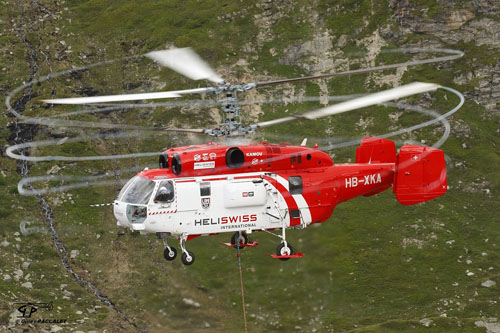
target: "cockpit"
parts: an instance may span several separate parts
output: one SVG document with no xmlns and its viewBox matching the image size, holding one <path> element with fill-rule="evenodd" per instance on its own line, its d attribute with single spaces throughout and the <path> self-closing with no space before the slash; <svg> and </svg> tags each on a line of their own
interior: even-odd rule
<svg viewBox="0 0 500 333">
<path fill-rule="evenodd" d="M 135 176 L 128 181 L 119 193 L 118 200 L 128 203 L 135 204 L 143 204 L 147 205 L 155 187 L 155 182 L 138 176 Z"/>
<path fill-rule="evenodd" d="M 119 194 L 117 199 L 118 203 L 115 206 L 115 215 L 119 221 L 124 212 L 128 223 L 142 223 L 147 218 L 148 206 L 150 203 L 154 205 L 167 205 L 174 201 L 175 195 L 174 185 L 172 180 L 152 180 L 138 176 L 135 176 L 128 181 L 123 187 Z M 153 195 L 153 201 L 151 199 Z"/>
<path fill-rule="evenodd" d="M 172 181 L 161 181 L 158 186 L 158 190 L 155 195 L 154 199 L 154 203 L 168 203 L 173 201 L 174 199 L 174 189 Z"/>
</svg>

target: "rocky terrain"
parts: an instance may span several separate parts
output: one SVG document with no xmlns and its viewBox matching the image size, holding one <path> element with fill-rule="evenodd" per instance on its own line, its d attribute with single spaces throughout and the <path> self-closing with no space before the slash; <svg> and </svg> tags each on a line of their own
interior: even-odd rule
<svg viewBox="0 0 500 333">
<path fill-rule="evenodd" d="M 344 1 L 260 0 L 252 2 L 220 1 L 145 2 L 6 0 L 0 2 L 0 93 L 11 98 L 12 109 L 19 115 L 38 117 L 78 110 L 42 107 L 38 100 L 51 96 L 90 96 L 98 94 L 154 91 L 201 86 L 139 58 L 126 58 L 172 46 L 191 46 L 227 80 L 247 82 L 342 71 L 397 62 L 413 58 L 385 52 L 400 47 L 452 48 L 464 51 L 466 56 L 454 61 L 253 91 L 242 99 L 249 101 L 277 98 L 284 102 L 243 106 L 244 120 L 248 122 L 317 108 L 329 103 L 328 96 L 366 92 L 415 81 L 436 82 L 459 90 L 467 97 L 464 107 L 450 119 L 452 135 L 442 147 L 447 155 L 450 191 L 443 197 L 414 207 L 399 206 L 390 192 L 341 204 L 327 223 L 317 227 L 290 233 L 291 241 L 307 255 L 299 261 L 275 262 L 263 255 L 274 249 L 276 240 L 266 235 L 255 235 L 261 246 L 242 255 L 250 331 L 461 331 L 500 332 L 499 198 L 500 126 L 500 6 L 497 1 L 398 0 Z M 154 151 L 191 142 L 203 142 L 207 138 L 170 134 L 157 137 L 110 139 L 90 139 L 93 134 L 109 134 L 113 130 L 50 126 L 23 123 L 6 107 L 0 119 L 0 225 L 0 331 L 242 331 L 240 288 L 234 253 L 218 245 L 227 235 L 194 240 L 189 244 L 198 257 L 192 268 L 163 261 L 161 241 L 117 228 L 110 208 L 89 208 L 91 204 L 112 202 L 121 186 L 119 179 L 131 176 L 133 171 L 120 175 L 121 170 L 155 166 L 157 157 L 140 157 L 126 160 L 34 163 L 6 158 L 5 147 L 34 140 L 59 139 L 62 144 L 21 151 L 30 156 L 56 155 L 71 156 L 111 155 Z M 259 133 L 254 139 L 300 143 L 305 136 L 325 147 L 339 140 L 384 133 L 427 120 L 419 115 L 381 107 L 344 115 L 310 125 L 294 124 Z M 221 120 L 215 107 L 202 112 L 196 107 L 176 107 L 77 115 L 66 119 L 99 123 L 105 121 L 121 125 L 201 127 Z M 24 177 L 42 175 L 102 175 L 109 173 L 111 186 L 97 186 L 60 193 L 20 196 L 17 183 Z M 51 319 L 49 323 L 21 323 L 18 309 L 23 302 L 53 303 L 53 310 L 39 308 L 33 319 Z M 394 138 L 398 143 L 408 140 L 431 144 L 444 132 L 439 125 Z M 457 103 L 444 93 L 408 101 L 444 112 Z M 100 63 L 112 59 L 117 61 L 21 88 L 23 84 L 66 69 Z M 349 162 L 354 156 L 353 148 L 331 150 L 336 162 Z M 320 97 L 317 102 L 295 103 L 297 99 L 309 96 Z M 64 142 L 75 136 L 88 136 L 86 142 Z M 32 186 L 45 189 L 59 184 L 37 183 Z"/>
</svg>

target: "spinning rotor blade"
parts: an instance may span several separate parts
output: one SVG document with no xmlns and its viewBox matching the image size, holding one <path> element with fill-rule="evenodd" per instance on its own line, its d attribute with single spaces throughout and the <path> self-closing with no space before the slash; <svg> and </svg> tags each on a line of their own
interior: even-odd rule
<svg viewBox="0 0 500 333">
<path fill-rule="evenodd" d="M 370 68 L 364 68 L 353 70 L 328 74 L 324 74 L 312 76 L 302 77 L 288 79 L 274 80 L 276 81 L 259 82 L 255 83 L 255 87 L 261 87 L 271 85 L 295 82 L 329 78 L 346 76 L 358 74 L 362 74 L 382 70 L 387 69 L 396 68 L 401 66 L 401 64 L 395 64 L 389 65 L 378 66 Z"/>
<path fill-rule="evenodd" d="M 174 49 L 158 51 L 154 51 L 146 54 L 147 57 L 191 79 L 196 80 L 206 79 L 218 84 L 223 84 L 224 80 L 214 72 L 214 71 L 208 64 L 203 61 L 199 55 L 194 52 L 191 48 L 177 48 L 179 49 Z"/>
<path fill-rule="evenodd" d="M 265 82 L 255 83 L 256 88 L 257 87 L 293 82 L 305 81 L 309 80 L 322 79 L 352 75 L 368 73 L 382 70 L 393 69 L 405 66 L 412 66 L 438 62 L 441 61 L 447 61 L 459 58 L 465 54 L 461 51 L 448 49 L 432 48 L 428 49 L 422 48 L 400 48 L 398 49 L 388 50 L 387 53 L 393 53 L 400 52 L 405 54 L 410 53 L 428 52 L 435 53 L 444 53 L 449 55 L 439 57 L 409 61 L 401 63 L 382 65 L 369 68 L 362 68 L 335 73 L 304 77 L 271 81 Z"/>
<path fill-rule="evenodd" d="M 169 132 L 174 132 L 189 133 L 193 133 L 204 134 L 206 130 L 202 129 L 193 129 L 175 128 L 171 128 L 167 127 L 162 129 Z"/>
<path fill-rule="evenodd" d="M 90 104 L 94 103 L 117 102 L 124 101 L 147 100 L 154 99 L 173 98 L 180 97 L 184 94 L 205 93 L 213 90 L 210 88 L 196 88 L 198 89 L 193 89 L 174 91 L 160 92 L 148 93 L 132 94 L 112 95 L 104 96 L 82 97 L 73 98 L 53 99 L 42 100 L 42 102 L 49 104 Z"/>
<path fill-rule="evenodd" d="M 269 121 L 258 123 L 252 126 L 255 128 L 263 128 L 301 118 L 310 119 L 315 119 L 345 112 L 373 105 L 379 104 L 393 100 L 438 89 L 441 86 L 431 83 L 414 82 L 409 84 L 357 98 L 313 111 Z"/>
</svg>

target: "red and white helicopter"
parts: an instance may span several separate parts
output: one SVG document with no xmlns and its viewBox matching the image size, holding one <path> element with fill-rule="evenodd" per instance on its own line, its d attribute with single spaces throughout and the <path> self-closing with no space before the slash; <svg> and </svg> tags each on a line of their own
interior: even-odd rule
<svg viewBox="0 0 500 333">
<path fill-rule="evenodd" d="M 255 231 L 281 230 L 280 234 L 271 233 L 281 239 L 273 257 L 285 260 L 304 255 L 295 251 L 286 238 L 286 229 L 303 229 L 314 223 L 322 223 L 330 217 L 338 204 L 358 196 L 371 196 L 392 187 L 398 201 L 404 205 L 411 205 L 430 200 L 444 194 L 447 189 L 446 165 L 443 152 L 438 149 L 414 145 L 403 145 L 397 154 L 394 142 L 386 139 L 368 137 L 363 139 L 356 152 L 356 164 L 335 164 L 328 154 L 318 149 L 306 147 L 306 139 L 299 147 L 286 144 L 257 143 L 237 145 L 210 142 L 206 144 L 171 148 L 159 154 L 159 169 L 145 169 L 127 182 L 114 202 L 113 207 L 118 226 L 127 227 L 142 234 L 155 233 L 164 240 L 165 247 L 164 256 L 168 261 L 176 259 L 177 250 L 166 242 L 168 237 L 178 238 L 182 253 L 181 260 L 186 265 L 191 265 L 195 259 L 194 254 L 186 249 L 186 241 L 201 235 L 215 235 L 221 233 L 233 233 L 230 246 L 257 246 L 256 242 L 248 241 L 248 235 Z M 151 93 L 43 100 L 51 104 L 84 104 L 180 97 L 185 94 L 198 94 L 207 93 L 222 94 L 224 122 L 214 129 L 168 129 L 175 131 L 202 133 L 214 136 L 236 136 L 251 133 L 258 129 L 297 119 L 315 119 L 438 89 L 440 85 L 428 83 L 414 83 L 357 98 L 310 112 L 246 126 L 241 125 L 236 92 L 273 84 L 340 76 L 333 74 L 241 85 L 227 85 L 192 49 L 173 49 L 146 54 L 152 59 L 192 79 L 206 79 L 218 84 L 214 87 Z"/>
</svg>

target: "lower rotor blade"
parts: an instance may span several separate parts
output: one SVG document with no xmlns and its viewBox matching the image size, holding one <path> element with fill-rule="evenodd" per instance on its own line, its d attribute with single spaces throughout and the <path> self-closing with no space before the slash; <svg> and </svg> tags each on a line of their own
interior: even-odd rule
<svg viewBox="0 0 500 333">
<path fill-rule="evenodd" d="M 409 84 L 372 94 L 330 106 L 314 111 L 301 114 L 300 117 L 308 119 L 313 119 L 341 113 L 365 107 L 378 104 L 397 99 L 413 95 L 435 90 L 441 86 L 431 83 L 414 82 Z"/>
</svg>

